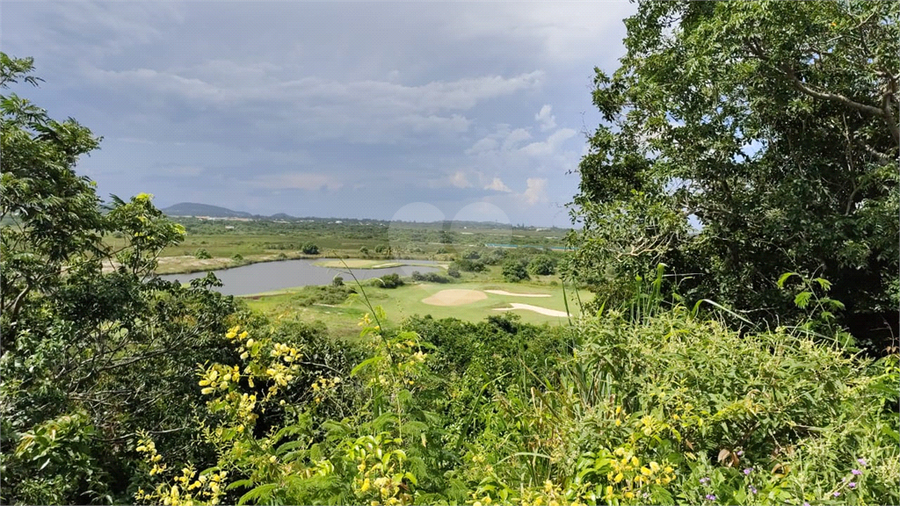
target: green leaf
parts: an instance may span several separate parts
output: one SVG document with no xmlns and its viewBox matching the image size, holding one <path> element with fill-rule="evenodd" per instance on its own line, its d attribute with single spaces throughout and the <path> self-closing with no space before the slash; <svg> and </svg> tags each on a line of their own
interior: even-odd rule
<svg viewBox="0 0 900 506">
<path fill-rule="evenodd" d="M 776 285 L 780 288 L 783 288 L 786 281 L 793 276 L 797 276 L 799 277 L 801 276 L 797 273 L 793 272 L 789 272 L 782 274 L 779 278 Z"/>
<path fill-rule="evenodd" d="M 813 293 L 806 291 L 798 293 L 795 297 L 794 302 L 796 306 L 802 309 L 808 306 L 808 304 Z"/>
</svg>

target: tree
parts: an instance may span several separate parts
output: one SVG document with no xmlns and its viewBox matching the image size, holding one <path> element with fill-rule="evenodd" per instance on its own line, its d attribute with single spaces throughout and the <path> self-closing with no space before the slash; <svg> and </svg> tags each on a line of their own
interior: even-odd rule
<svg viewBox="0 0 900 506">
<path fill-rule="evenodd" d="M 315 255 L 319 254 L 319 249 L 317 245 L 313 243 L 305 243 L 302 247 L 301 251 L 305 254 L 310 255 Z"/>
<path fill-rule="evenodd" d="M 529 275 L 527 269 L 525 261 L 520 259 L 512 259 L 506 261 L 503 265 L 502 270 L 502 274 L 505 280 L 509 282 L 517 282 L 529 279 Z"/>
<path fill-rule="evenodd" d="M 605 121 L 590 138 L 590 149 L 579 165 L 581 183 L 571 213 L 583 225 L 583 232 L 571 236 L 578 249 L 576 272 L 594 287 L 610 286 L 609 279 L 643 274 L 661 261 L 678 273 L 696 273 L 691 280 L 680 280 L 689 297 L 714 299 L 739 309 L 763 311 L 770 321 L 790 315 L 792 303 L 774 283 L 782 273 L 798 271 L 833 281 L 833 296 L 845 302 L 850 315 L 869 315 L 872 325 L 884 325 L 883 315 L 896 327 L 898 299 L 898 133 L 896 116 L 900 75 L 900 4 L 893 2 L 641 2 L 637 13 L 627 20 L 626 54 L 612 76 L 596 68 L 594 101 Z"/>
<path fill-rule="evenodd" d="M 0 503 L 50 503 L 131 502 L 127 488 L 134 471 L 126 444 L 140 428 L 160 434 L 160 445 L 204 462 L 211 456 L 191 442 L 197 431 L 184 426 L 185 420 L 208 417 L 193 377 L 196 364 L 211 360 L 233 360 L 219 345 L 226 317 L 235 311 L 233 299 L 208 290 L 216 278 L 195 280 L 189 288 L 154 278 L 158 253 L 183 239 L 184 228 L 170 221 L 152 205 L 150 195 L 140 194 L 127 201 L 113 196 L 104 215 L 92 181 L 74 172 L 78 158 L 96 148 L 100 140 L 73 119 L 60 123 L 26 100 L 14 94 L 0 96 L 2 157 L 0 187 L 0 333 L 3 337 L 0 356 L 0 444 L 5 449 L 0 456 Z M 36 84 L 31 59 L 13 59 L 0 52 L 0 87 L 19 81 Z M 125 243 L 115 250 L 101 242 L 105 234 L 118 232 Z"/>
<path fill-rule="evenodd" d="M 554 258 L 548 255 L 540 255 L 532 258 L 528 265 L 528 272 L 534 275 L 553 275 L 556 267 Z"/>
</svg>

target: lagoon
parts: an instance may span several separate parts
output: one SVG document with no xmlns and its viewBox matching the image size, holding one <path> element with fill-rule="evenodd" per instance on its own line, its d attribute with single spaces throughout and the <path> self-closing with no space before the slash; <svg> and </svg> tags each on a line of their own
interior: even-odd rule
<svg viewBox="0 0 900 506">
<path fill-rule="evenodd" d="M 186 283 L 192 280 L 205 277 L 211 271 L 224 285 L 213 289 L 227 295 L 247 295 L 273 291 L 300 286 L 330 284 L 335 276 L 342 276 L 347 284 L 353 283 L 353 278 L 345 268 L 332 268 L 313 265 L 330 259 L 297 259 L 259 263 L 233 268 L 182 274 L 172 274 L 159 276 L 162 280 Z M 415 264 L 430 264 L 436 267 L 417 265 L 405 265 L 397 267 L 374 269 L 353 269 L 353 274 L 360 280 L 370 279 L 394 273 L 409 277 L 415 270 L 424 273 L 442 270 L 433 261 L 415 260 Z"/>
</svg>

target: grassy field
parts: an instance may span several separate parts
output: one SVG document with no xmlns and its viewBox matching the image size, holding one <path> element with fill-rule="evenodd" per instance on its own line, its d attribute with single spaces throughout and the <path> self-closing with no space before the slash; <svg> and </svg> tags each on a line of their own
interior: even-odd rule
<svg viewBox="0 0 900 506">
<path fill-rule="evenodd" d="M 562 287 L 543 284 L 491 282 L 476 281 L 450 284 L 409 284 L 393 289 L 364 287 L 371 305 L 382 306 L 387 313 L 389 323 L 396 325 L 409 316 L 418 315 L 430 315 L 438 319 L 451 317 L 475 322 L 492 315 L 500 315 L 506 313 L 496 309 L 511 307 L 512 303 L 526 304 L 563 312 L 567 309 Z M 250 307 L 276 317 L 296 317 L 309 321 L 322 321 L 333 333 L 342 337 L 354 336 L 359 330 L 356 323 L 368 310 L 361 295 L 353 295 L 343 304 L 327 306 L 323 305 L 303 306 L 293 303 L 300 288 L 244 297 Z M 467 304 L 452 306 L 437 306 L 424 303 L 422 300 L 435 295 L 444 290 L 473 290 L 485 293 L 485 298 Z M 565 317 L 547 316 L 529 310 L 515 309 L 510 312 L 520 316 L 524 322 L 534 323 L 567 324 Z M 570 289 L 567 293 L 570 313 L 575 316 L 580 313 L 578 301 Z M 484 290 L 494 290 L 525 294 L 546 294 L 550 297 L 525 297 L 488 293 Z M 587 302 L 592 296 L 586 293 L 578 293 L 583 302 Z"/>
</svg>

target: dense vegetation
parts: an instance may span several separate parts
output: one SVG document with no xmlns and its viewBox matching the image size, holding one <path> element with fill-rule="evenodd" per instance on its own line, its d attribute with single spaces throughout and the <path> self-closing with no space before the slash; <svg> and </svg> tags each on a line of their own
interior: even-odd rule
<svg viewBox="0 0 900 506">
<path fill-rule="evenodd" d="M 477 323 L 413 316 L 394 326 L 366 294 L 405 283 L 394 274 L 361 286 L 341 280 L 294 295 L 298 305 L 338 303 L 353 295 L 370 305 L 351 339 L 288 315 L 269 318 L 209 289 L 218 282 L 211 275 L 186 287 L 154 277 L 159 255 L 183 244 L 185 229 L 164 216 L 145 194 L 101 206 L 91 181 L 75 173 L 75 162 L 101 141 L 73 119 L 60 122 L 16 94 L 2 95 L 0 202 L 0 411 L 0 502 L 22 504 L 144 503 L 149 504 L 519 504 L 526 506 L 600 504 L 896 504 L 900 501 L 900 365 L 896 349 L 873 345 L 872 325 L 862 325 L 865 337 L 846 327 L 855 318 L 895 318 L 897 254 L 896 108 L 897 8 L 894 3 L 662 3 L 643 3 L 628 24 L 627 55 L 612 78 L 598 71 L 595 101 L 611 124 L 599 128 L 580 167 L 583 184 L 572 211 L 585 227 L 572 237 L 577 253 L 462 247 L 450 231 L 419 231 L 455 261 L 440 283 L 493 270 L 514 281 L 558 273 L 565 289 L 582 279 L 601 295 L 584 316 L 561 326 L 524 324 L 515 316 L 493 316 Z M 0 54 L 0 86 L 37 84 L 31 61 Z M 293 240 L 297 250 L 330 247 L 321 235 Z M 395 244 L 351 242 L 350 247 L 386 255 Z M 698 217 L 703 227 L 689 234 L 689 215 Z"/>
<path fill-rule="evenodd" d="M 623 299 L 621 279 L 630 279 L 664 261 L 677 275 L 681 293 L 693 301 L 708 297 L 774 325 L 800 315 L 788 294 L 775 283 L 785 271 L 829 279 L 834 285 L 833 295 L 847 305 L 843 320 L 873 347 L 882 349 L 899 333 L 897 311 L 900 302 L 898 231 L 900 196 L 898 189 L 898 84 L 900 77 L 900 3 L 884 1 L 815 2 L 670 2 L 641 2 L 637 14 L 627 20 L 626 54 L 613 74 L 596 69 L 594 101 L 606 121 L 590 138 L 590 152 L 580 164 L 581 189 L 572 212 L 585 226 L 574 240 L 579 246 L 580 275 L 608 297 Z M 691 231 L 692 216 L 702 228 Z"/>
</svg>

